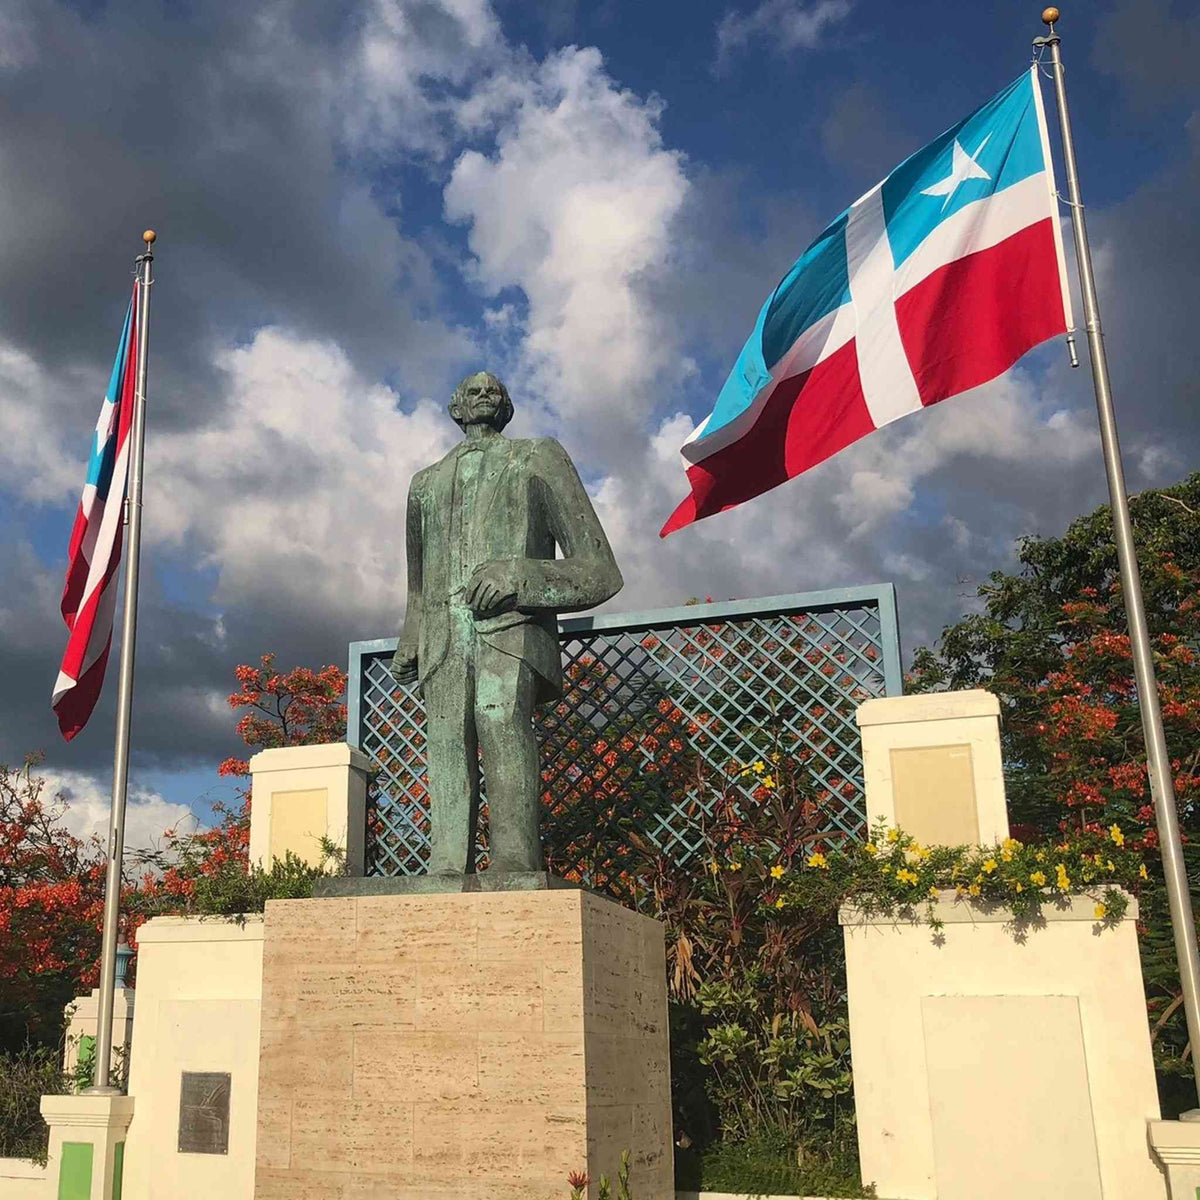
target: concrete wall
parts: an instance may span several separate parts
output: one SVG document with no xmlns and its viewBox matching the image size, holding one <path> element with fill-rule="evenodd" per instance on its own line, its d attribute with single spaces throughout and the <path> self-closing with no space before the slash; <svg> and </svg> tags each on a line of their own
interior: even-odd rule
<svg viewBox="0 0 1200 1200">
<path fill-rule="evenodd" d="M 137 1107 L 126 1141 L 124 1200 L 248 1200 L 253 1193 L 262 974 L 262 918 L 250 917 L 243 926 L 215 918 L 156 918 L 139 930 L 138 984 L 129 1086 Z M 178 1134 L 181 1078 L 182 1071 L 231 1073 L 228 1154 L 179 1153 Z"/>
<path fill-rule="evenodd" d="M 880 1195 L 901 1200 L 1001 1200 L 1048 1194 L 1067 1200 L 1164 1200 L 1166 1184 L 1148 1149 L 1146 1121 L 1160 1116 L 1135 930 L 1136 903 L 1116 928 L 1099 928 L 1087 897 L 1044 907 L 1045 926 L 1017 937 L 1005 912 L 988 913 L 954 901 L 950 891 L 936 904 L 945 934 L 936 937 L 929 926 L 843 911 L 855 1095 L 863 1179 L 875 1182 Z"/>
<path fill-rule="evenodd" d="M 48 1169 L 25 1160 L 0 1158 L 0 1200 L 53 1200 L 55 1190 L 51 1182 Z"/>
</svg>

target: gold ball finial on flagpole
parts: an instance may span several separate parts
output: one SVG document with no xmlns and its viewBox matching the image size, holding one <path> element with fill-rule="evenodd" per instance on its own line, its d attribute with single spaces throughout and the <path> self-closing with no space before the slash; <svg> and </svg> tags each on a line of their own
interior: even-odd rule
<svg viewBox="0 0 1200 1200">
<path fill-rule="evenodd" d="M 156 241 L 157 235 L 153 229 L 148 229 L 143 232 L 142 238 L 148 248 Z"/>
<path fill-rule="evenodd" d="M 1042 13 L 1042 20 L 1048 26 L 1053 26 L 1060 18 L 1060 12 L 1058 8 L 1053 6 L 1049 6 L 1044 9 Z"/>
</svg>

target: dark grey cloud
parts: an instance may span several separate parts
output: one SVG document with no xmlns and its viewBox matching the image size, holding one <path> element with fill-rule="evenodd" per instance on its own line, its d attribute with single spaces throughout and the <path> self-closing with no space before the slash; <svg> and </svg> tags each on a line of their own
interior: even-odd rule
<svg viewBox="0 0 1200 1200">
<path fill-rule="evenodd" d="M 210 350 L 214 342 L 274 321 L 337 340 L 378 373 L 396 372 L 417 392 L 443 380 L 442 362 L 462 359 L 469 349 L 458 330 L 420 316 L 439 306 L 438 266 L 395 209 L 396 197 L 374 195 L 343 134 L 348 120 L 337 72 L 352 71 L 358 28 L 341 7 L 285 4 L 167 6 L 148 0 L 106 6 L 87 15 L 54 0 L 39 0 L 14 10 L 29 51 L 0 71 L 0 152 L 5 236 L 0 245 L 0 309 L 5 337 L 46 362 L 98 362 L 109 356 L 140 229 L 153 224 L 160 234 L 153 365 L 158 422 L 190 424 L 207 419 L 213 399 Z"/>
<path fill-rule="evenodd" d="M 1143 114 L 1196 96 L 1198 67 L 1200 63 L 1200 13 L 1192 6 L 1167 0 L 1119 0 L 1111 9 L 1097 18 L 1092 60 L 1094 67 L 1119 79 L 1127 97 Z"/>
</svg>

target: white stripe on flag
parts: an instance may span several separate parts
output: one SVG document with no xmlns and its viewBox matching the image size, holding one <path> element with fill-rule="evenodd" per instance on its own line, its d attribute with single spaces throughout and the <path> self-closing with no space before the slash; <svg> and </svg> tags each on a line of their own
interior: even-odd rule
<svg viewBox="0 0 1200 1200">
<path fill-rule="evenodd" d="M 1037 119 L 1045 169 L 1044 173 L 1050 210 L 1054 217 L 1055 245 L 1066 328 L 1069 334 L 1075 330 L 1071 294 L 1067 272 L 1057 189 L 1055 184 L 1053 159 L 1039 75 L 1039 65 L 1036 61 L 1030 68 Z"/>
<path fill-rule="evenodd" d="M 902 340 L 895 309 L 894 262 L 888 239 L 880 184 L 860 198 L 849 210 L 845 233 L 850 292 L 857 319 L 856 348 L 861 386 L 868 410 L 876 429 L 922 408 L 919 392 Z"/>
<path fill-rule="evenodd" d="M 123 520 L 124 512 L 125 480 L 128 462 L 129 440 L 127 436 L 116 457 L 108 498 L 99 516 L 96 538 L 88 562 L 88 576 L 80 598 L 77 612 L 81 612 L 94 592 L 103 586 L 105 575 L 112 561 L 114 543 Z M 97 625 L 94 621 L 88 644 L 96 635 Z M 110 589 L 115 588 L 116 582 L 115 576 L 108 585 Z M 91 523 L 86 533 L 91 534 Z"/>
<path fill-rule="evenodd" d="M 1047 203 L 1046 178 L 1044 173 L 1037 173 L 1001 190 L 967 204 L 939 223 L 895 271 L 894 295 L 900 297 L 938 270 L 971 254 L 991 248 L 1053 214 Z"/>
</svg>

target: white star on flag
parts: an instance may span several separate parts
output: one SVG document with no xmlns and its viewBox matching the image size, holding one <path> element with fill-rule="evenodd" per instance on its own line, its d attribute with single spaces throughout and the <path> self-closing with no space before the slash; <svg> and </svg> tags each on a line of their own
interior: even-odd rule
<svg viewBox="0 0 1200 1200">
<path fill-rule="evenodd" d="M 943 212 L 961 184 L 970 179 L 990 179 L 990 174 L 975 162 L 992 135 L 988 133 L 973 155 L 968 155 L 956 138 L 953 145 L 951 173 L 945 178 L 927 188 L 923 189 L 921 194 L 933 196 L 945 196 L 942 207 Z"/>
</svg>

